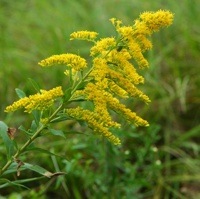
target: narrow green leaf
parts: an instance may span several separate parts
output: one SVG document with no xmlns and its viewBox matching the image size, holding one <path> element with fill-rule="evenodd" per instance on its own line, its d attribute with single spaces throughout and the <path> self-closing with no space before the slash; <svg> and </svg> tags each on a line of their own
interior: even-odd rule
<svg viewBox="0 0 200 199">
<path fill-rule="evenodd" d="M 40 92 L 40 87 L 36 81 L 30 78 L 28 78 L 29 81 L 33 87 L 37 92 Z"/>
<path fill-rule="evenodd" d="M 73 145 L 72 148 L 74 150 L 78 150 L 87 148 L 87 145 L 85 144 L 76 144 L 78 145 Z"/>
<path fill-rule="evenodd" d="M 37 165 L 33 165 L 28 163 L 23 163 L 25 164 L 21 167 L 23 168 L 31 170 L 36 172 L 37 173 L 38 173 L 44 176 L 49 177 L 51 174 L 52 176 L 52 173 L 45 169 Z"/>
<path fill-rule="evenodd" d="M 13 140 L 12 141 L 8 135 L 8 127 L 4 122 L 0 121 L 0 136 L 1 136 L 6 147 L 7 152 L 7 156 L 9 160 L 14 153 L 14 148 L 15 144 Z"/>
<path fill-rule="evenodd" d="M 52 173 L 45 169 L 37 165 L 33 165 L 28 163 L 23 163 L 25 164 L 21 167 L 24 168 L 37 172 L 35 173 L 38 173 L 46 177 L 50 178 L 54 176 L 63 175 L 67 174 L 63 172 L 60 172 Z"/>
<path fill-rule="evenodd" d="M 1 180 L 0 178 L 0 182 L 1 186 L 0 184 L 0 189 L 11 186 L 17 186 L 22 187 L 26 189 L 30 189 L 29 188 L 21 184 L 23 182 L 19 182 L 23 180 L 10 181 L 7 179 L 2 178 Z M 3 182 L 7 182 L 6 183 L 2 184 L 1 181 Z M 30 181 L 32 180 L 26 179 Z"/>
<path fill-rule="evenodd" d="M 65 121 L 71 119 L 70 117 L 69 117 L 65 114 L 61 115 L 58 116 L 60 117 L 55 118 L 49 122 L 54 123 Z"/>
<path fill-rule="evenodd" d="M 22 89 L 16 88 L 15 91 L 18 96 L 20 99 L 26 97 L 26 93 L 25 95 L 24 91 L 20 90 Z"/>
<path fill-rule="evenodd" d="M 186 132 L 180 136 L 179 137 L 176 141 L 175 139 L 175 143 L 181 143 L 186 140 L 196 137 L 200 136 L 199 135 L 200 129 L 200 125 L 198 125 L 196 126 L 190 130 Z"/>
<path fill-rule="evenodd" d="M 65 90 L 64 95 L 64 100 L 65 102 L 69 100 L 71 96 L 71 94 L 72 88 L 67 88 L 69 89 Z"/>
<path fill-rule="evenodd" d="M 82 90 L 84 87 L 85 89 L 85 87 L 88 83 L 88 81 L 83 81 L 85 82 L 81 82 L 78 87 L 77 90 Z"/>
<path fill-rule="evenodd" d="M 39 125 L 39 124 L 41 117 L 41 111 L 37 110 L 33 110 L 32 113 L 35 120 L 35 123 L 38 127 Z"/>
<path fill-rule="evenodd" d="M 50 133 L 57 136 L 60 136 L 66 139 L 66 137 L 63 132 L 64 131 L 52 129 L 49 129 Z"/>
<path fill-rule="evenodd" d="M 31 135 L 33 134 L 28 131 L 21 125 L 18 129 L 30 136 Z"/>
<path fill-rule="evenodd" d="M 2 176 L 12 173 L 17 173 L 17 168 L 18 164 L 15 162 L 13 162 L 9 167 L 2 175 Z M 20 168 L 20 171 L 25 170 L 25 167 L 24 169 Z"/>
<path fill-rule="evenodd" d="M 36 131 L 37 127 L 35 120 L 33 120 L 31 124 L 30 133 L 30 134 Z"/>
</svg>

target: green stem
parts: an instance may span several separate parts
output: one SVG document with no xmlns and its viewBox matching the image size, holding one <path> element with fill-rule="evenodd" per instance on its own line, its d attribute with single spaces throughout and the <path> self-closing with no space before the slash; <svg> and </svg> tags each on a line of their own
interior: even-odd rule
<svg viewBox="0 0 200 199">
<path fill-rule="evenodd" d="M 7 162 L 2 169 L 1 168 L 0 175 L 1 175 L 5 172 L 12 163 L 14 161 L 19 157 L 21 153 L 23 153 L 28 146 L 35 140 L 43 129 L 46 128 L 46 125 L 42 125 L 32 136 L 28 141 L 27 139 L 27 142 L 15 153 L 11 159 L 7 161 Z M 51 116 L 50 115 L 49 121 L 59 112 L 63 105 L 62 103 Z"/>
<path fill-rule="evenodd" d="M 1 171 L 1 175 L 6 171 L 11 164 L 12 164 L 13 160 L 17 159 L 22 152 L 36 139 L 39 134 L 45 127 L 43 124 L 33 135 L 20 149 L 16 152 L 10 160 L 8 160 L 8 161 L 2 169 Z"/>
</svg>

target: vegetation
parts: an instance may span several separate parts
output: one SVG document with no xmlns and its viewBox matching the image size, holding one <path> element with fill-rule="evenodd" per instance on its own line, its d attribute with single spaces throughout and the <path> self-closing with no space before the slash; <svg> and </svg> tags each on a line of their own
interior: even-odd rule
<svg viewBox="0 0 200 199">
<path fill-rule="evenodd" d="M 63 68 L 56 67 L 45 71 L 37 65 L 38 61 L 55 54 L 70 52 L 88 57 L 88 50 L 91 46 L 87 42 L 77 41 L 69 41 L 69 36 L 73 31 L 84 30 L 89 30 L 97 32 L 103 37 L 114 34 L 114 29 L 107 20 L 114 17 L 122 20 L 126 24 L 130 24 L 142 12 L 163 9 L 169 10 L 175 14 L 173 26 L 152 36 L 153 49 L 144 54 L 150 65 L 148 73 L 141 71 L 146 80 L 142 89 L 150 97 L 152 102 L 147 106 L 131 100 L 127 102 L 127 106 L 131 107 L 149 122 L 150 126 L 146 128 L 136 128 L 124 122 L 123 127 L 115 132 L 121 139 L 122 145 L 117 147 L 104 140 L 98 140 L 92 136 L 87 136 L 87 130 L 82 134 L 66 134 L 66 140 L 58 136 L 49 135 L 38 140 L 37 146 L 49 151 L 33 151 L 21 159 L 34 165 L 39 165 L 51 172 L 59 174 L 66 173 L 66 175 L 58 175 L 51 178 L 41 177 L 33 171 L 28 170 L 20 171 L 20 177 L 15 174 L 6 174 L 11 178 L 19 181 L 28 178 L 33 180 L 23 183 L 25 187 L 15 186 L 1 187 L 0 192 L 0 198 L 48 198 L 53 196 L 57 198 L 158 198 L 199 198 L 200 165 L 199 148 L 200 116 L 199 108 L 200 98 L 199 59 L 200 39 L 199 35 L 200 29 L 198 23 L 200 19 L 198 12 L 200 2 L 196 0 L 182 0 L 181 4 L 175 1 L 137 1 L 132 2 L 127 0 L 119 1 L 114 0 L 92 2 L 88 0 L 76 1 L 15 1 L 0 1 L 0 9 L 1 13 L 0 20 L 2 30 L 0 34 L 1 67 L 0 74 L 1 79 L 0 90 L 1 96 L 0 100 L 1 104 L 0 119 L 12 127 L 18 128 L 22 123 L 27 129 L 31 121 L 22 111 L 14 114 L 6 114 L 3 110 L 17 99 L 14 91 L 16 87 L 24 91 L 27 95 L 35 93 L 33 82 L 29 79 L 34 79 L 41 87 L 48 90 L 62 83 Z M 67 124 L 59 124 L 59 128 L 65 128 L 67 132 L 80 131 L 80 126 L 70 120 Z M 0 168 L 4 165 L 7 156 L 3 140 L 0 138 Z M 21 131 L 17 131 L 16 142 L 22 142 L 24 138 Z M 0 187 L 5 183 L 0 180 Z"/>
</svg>

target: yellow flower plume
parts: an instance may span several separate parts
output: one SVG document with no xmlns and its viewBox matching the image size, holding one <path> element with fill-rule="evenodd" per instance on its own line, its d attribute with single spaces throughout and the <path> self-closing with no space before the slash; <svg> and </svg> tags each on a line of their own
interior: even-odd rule
<svg viewBox="0 0 200 199">
<path fill-rule="evenodd" d="M 113 134 L 111 129 L 116 128 L 120 128 L 120 124 L 112 118 L 111 110 L 123 117 L 129 122 L 137 126 L 149 126 L 148 122 L 142 118 L 130 108 L 121 103 L 128 99 L 137 98 L 148 104 L 150 101 L 149 97 L 138 88 L 138 84 L 143 84 L 145 81 L 144 77 L 140 75 L 139 69 L 149 68 L 149 64 L 143 53 L 152 48 L 152 44 L 149 38 L 153 33 L 166 26 L 171 25 L 173 18 L 173 14 L 168 11 L 160 10 L 156 12 L 144 12 L 136 19 L 132 25 L 126 26 L 121 21 L 114 18 L 110 19 L 116 30 L 117 37 L 109 37 L 97 39 L 98 33 L 96 32 L 84 30 L 75 32 L 70 35 L 70 40 L 78 39 L 83 40 L 92 41 L 93 45 L 90 50 L 91 65 L 88 66 L 86 60 L 78 55 L 69 53 L 51 56 L 39 62 L 42 67 L 52 66 L 58 64 L 66 65 L 67 69 L 64 73 L 70 80 L 70 84 L 66 91 L 66 97 L 60 86 L 48 91 L 42 90 L 37 94 L 22 98 L 6 108 L 5 112 L 11 112 L 24 107 L 25 112 L 31 112 L 36 109 L 39 110 L 45 110 L 52 106 L 55 100 L 59 97 L 63 97 L 63 103 L 66 102 L 64 114 L 76 120 L 81 120 L 86 122 L 91 129 L 97 134 L 106 138 L 111 142 L 117 145 L 121 143 L 120 139 Z M 72 102 L 80 103 L 74 108 L 66 108 Z M 41 123 L 48 123 L 48 118 L 42 118 Z M 81 107 L 83 104 L 78 101 L 85 101 L 88 106 Z"/>
<path fill-rule="evenodd" d="M 87 67 L 87 63 L 85 59 L 80 57 L 80 56 L 73 54 L 68 54 L 70 53 L 66 54 L 54 55 L 50 57 L 39 62 L 38 64 L 42 66 L 43 67 L 51 66 L 57 64 L 62 64 L 66 65 L 70 67 L 76 71 L 80 71 Z"/>
<path fill-rule="evenodd" d="M 45 110 L 52 106 L 54 102 L 57 98 L 62 96 L 64 95 L 61 87 L 57 87 L 48 91 L 44 90 L 41 90 L 41 93 L 38 93 L 34 95 L 31 95 L 28 97 L 21 98 L 21 99 L 15 102 L 11 105 L 6 107 L 5 112 L 13 112 L 21 108 L 25 108 L 25 112 L 31 113 L 33 110 Z"/>
<path fill-rule="evenodd" d="M 94 41 L 98 35 L 98 34 L 97 32 L 89 31 L 76 31 L 78 32 L 73 32 L 70 36 L 70 40 L 79 39 L 81 40 Z"/>
</svg>

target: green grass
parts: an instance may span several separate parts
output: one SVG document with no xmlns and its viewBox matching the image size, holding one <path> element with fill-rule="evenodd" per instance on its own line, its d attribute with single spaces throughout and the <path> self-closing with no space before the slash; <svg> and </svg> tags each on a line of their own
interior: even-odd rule
<svg viewBox="0 0 200 199">
<path fill-rule="evenodd" d="M 117 132 L 122 139 L 122 146 L 118 148 L 111 145 L 105 141 L 100 141 L 93 137 L 84 135 L 68 135 L 67 140 L 51 137 L 38 141 L 41 148 L 45 145 L 47 149 L 65 157 L 66 160 L 41 153 L 31 153 L 25 160 L 34 164 L 38 164 L 52 171 L 62 171 L 68 174 L 64 177 L 59 177 L 55 179 L 44 179 L 40 181 L 35 181 L 24 184 L 31 188 L 31 192 L 19 187 L 10 187 L 0 190 L 0 194 L 7 198 L 16 192 L 23 197 L 34 198 L 48 198 L 53 195 L 57 198 L 125 198 L 152 198 L 156 199 L 183 198 L 200 198 L 200 155 L 199 139 L 200 131 L 200 93 L 199 89 L 200 85 L 200 59 L 199 55 L 200 45 L 199 9 L 200 5 L 199 0 L 165 1 L 125 0 L 119 1 L 115 0 L 91 1 L 87 0 L 77 1 L 27 1 L 23 0 L 14 2 L 10 0 L 0 2 L 0 22 L 1 26 L 0 37 L 1 66 L 0 75 L 1 80 L 0 89 L 1 96 L 0 100 L 1 106 L 0 119 L 16 127 L 29 122 L 22 112 L 7 115 L 3 111 L 6 106 L 18 98 L 14 91 L 15 87 L 22 89 L 28 94 L 35 92 L 27 78 L 35 79 L 44 88 L 48 89 L 64 83 L 62 77 L 62 72 L 59 67 L 51 70 L 40 69 L 37 62 L 53 54 L 68 52 L 74 52 L 87 57 L 88 43 L 69 41 L 69 33 L 78 30 L 93 30 L 99 32 L 103 37 L 114 33 L 108 18 L 116 17 L 128 24 L 144 11 L 167 9 L 175 13 L 175 20 L 172 26 L 154 35 L 153 40 L 154 48 L 146 55 L 151 64 L 149 70 L 145 71 L 146 83 L 143 88 L 153 101 L 149 106 L 132 102 L 128 103 L 143 116 L 151 124 L 149 128 L 134 128 L 124 123 L 123 131 Z M 35 177 L 35 173 L 23 171 L 19 179 Z M 81 128 L 77 125 L 69 123 L 61 126 L 70 130 Z M 0 143 L 0 165 L 6 156 L 4 148 Z M 20 142 L 21 138 L 19 134 L 16 139 Z"/>
</svg>

